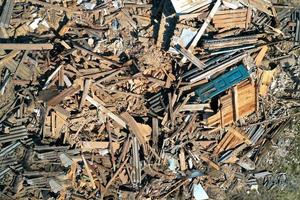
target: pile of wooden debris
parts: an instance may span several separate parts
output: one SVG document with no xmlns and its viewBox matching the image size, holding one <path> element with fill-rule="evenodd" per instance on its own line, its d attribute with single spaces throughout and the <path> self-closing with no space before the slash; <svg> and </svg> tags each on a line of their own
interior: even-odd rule
<svg viewBox="0 0 300 200">
<path fill-rule="evenodd" d="M 300 43 L 300 11 L 288 6 L 274 5 L 267 0 L 195 0 L 191 1 L 125 0 L 99 1 L 93 0 L 2 0 L 0 23 L 0 67 L 1 73 L 0 96 L 0 199 L 187 199 L 223 199 L 226 192 L 242 188 L 257 189 L 257 180 L 269 174 L 260 173 L 256 167 L 266 150 L 265 146 L 297 115 L 299 83 L 296 69 Z M 289 74 L 287 83 L 294 86 L 295 90 L 284 91 L 283 74 Z"/>
</svg>

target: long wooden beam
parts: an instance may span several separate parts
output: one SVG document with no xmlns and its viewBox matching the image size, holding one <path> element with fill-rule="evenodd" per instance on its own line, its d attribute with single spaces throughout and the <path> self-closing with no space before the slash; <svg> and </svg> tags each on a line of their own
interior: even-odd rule
<svg viewBox="0 0 300 200">
<path fill-rule="evenodd" d="M 33 44 L 27 43 L 0 43 L 0 49 L 3 50 L 49 50 L 53 49 L 53 45 L 50 43 L 31 43 Z"/>
</svg>

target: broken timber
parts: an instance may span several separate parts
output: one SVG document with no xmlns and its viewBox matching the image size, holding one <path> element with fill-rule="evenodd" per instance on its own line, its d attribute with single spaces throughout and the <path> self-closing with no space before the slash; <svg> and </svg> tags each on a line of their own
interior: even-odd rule
<svg viewBox="0 0 300 200">
<path fill-rule="evenodd" d="M 32 44 L 18 43 L 0 43 L 0 49 L 5 50 L 48 50 L 53 49 L 53 45 L 49 43 L 36 43 Z"/>
</svg>

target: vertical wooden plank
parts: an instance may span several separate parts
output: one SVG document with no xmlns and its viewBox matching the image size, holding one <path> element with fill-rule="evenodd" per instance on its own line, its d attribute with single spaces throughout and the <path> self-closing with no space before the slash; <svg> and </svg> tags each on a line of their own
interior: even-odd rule
<svg viewBox="0 0 300 200">
<path fill-rule="evenodd" d="M 238 97 L 238 93 L 237 86 L 235 86 L 232 88 L 232 92 L 233 96 L 232 94 L 233 109 L 234 113 L 233 112 L 234 120 L 234 121 L 238 121 L 239 119 L 239 106 Z"/>
<path fill-rule="evenodd" d="M 182 149 L 181 147 L 179 155 L 180 167 L 181 171 L 185 171 L 187 168 L 187 166 L 185 160 L 185 155 L 183 147 Z"/>
<path fill-rule="evenodd" d="M 79 109 L 82 109 L 83 106 L 89 91 L 92 80 L 90 79 L 86 79 L 84 85 L 84 87 L 82 95 L 79 106 Z"/>
<path fill-rule="evenodd" d="M 51 124 L 52 136 L 55 136 L 56 134 L 56 117 L 55 112 L 51 112 Z"/>
<path fill-rule="evenodd" d="M 92 186 L 93 189 L 97 188 L 96 187 L 95 182 L 93 178 L 91 170 L 83 154 L 81 155 L 82 159 L 82 160 L 86 169 L 86 171 L 90 179 Z"/>
<path fill-rule="evenodd" d="M 152 135 L 153 147 L 157 149 L 158 147 L 158 140 L 159 134 L 158 119 L 154 117 L 152 119 Z"/>
<path fill-rule="evenodd" d="M 246 21 L 245 25 L 245 29 L 248 29 L 251 22 L 252 16 L 252 9 L 249 7 L 248 6 L 247 13 Z"/>
<path fill-rule="evenodd" d="M 59 82 L 59 87 L 62 87 L 60 88 L 64 87 L 64 68 L 63 65 L 59 71 L 59 80 L 58 78 Z"/>
<path fill-rule="evenodd" d="M 255 65 L 257 66 L 261 65 L 262 62 L 268 50 L 268 46 L 266 45 L 264 45 L 261 49 L 256 58 L 255 59 Z"/>
</svg>

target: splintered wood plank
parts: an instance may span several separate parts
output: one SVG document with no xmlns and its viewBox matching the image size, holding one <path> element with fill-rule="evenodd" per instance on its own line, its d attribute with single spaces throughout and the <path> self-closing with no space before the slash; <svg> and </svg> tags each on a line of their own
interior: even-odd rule
<svg viewBox="0 0 300 200">
<path fill-rule="evenodd" d="M 227 127 L 229 128 L 225 128 L 231 133 L 232 133 L 241 140 L 247 144 L 250 145 L 252 144 L 251 140 L 249 138 L 246 133 L 242 130 L 236 127 L 235 128 L 231 127 Z"/>
<path fill-rule="evenodd" d="M 137 123 L 140 129 L 143 133 L 143 134 L 146 139 L 146 142 L 147 140 L 148 142 L 151 137 L 152 132 L 152 128 L 148 125 L 147 124 Z"/>
<path fill-rule="evenodd" d="M 15 0 L 8 0 L 4 2 L 6 3 L 5 4 L 1 14 L 0 21 L 0 27 L 8 28 L 10 23 L 11 15 L 12 17 L 13 9 L 15 4 Z"/>
<path fill-rule="evenodd" d="M 70 24 L 71 24 L 69 20 L 66 24 L 65 23 L 61 29 L 60 28 L 59 35 L 62 36 L 68 32 L 70 28 Z M 66 42 L 62 40 L 62 42 L 61 40 L 63 47 L 64 45 L 67 49 L 71 49 L 71 48 Z"/>
<path fill-rule="evenodd" d="M 47 103 L 49 106 L 53 106 L 57 105 L 62 101 L 63 101 L 65 97 L 70 96 L 74 94 L 80 90 L 80 86 L 78 85 L 74 86 L 72 86 L 62 91 L 61 93 L 54 97 L 50 99 Z"/>
<path fill-rule="evenodd" d="M 257 56 L 256 55 L 255 61 L 255 65 L 257 66 L 261 65 L 262 62 L 268 50 L 268 46 L 266 45 L 264 45 L 261 49 Z"/>
<path fill-rule="evenodd" d="M 252 44 L 257 43 L 258 39 L 257 38 L 254 38 L 245 40 L 244 39 L 234 40 L 225 41 L 220 43 L 204 43 L 204 48 L 215 49 L 229 47 L 244 45 L 248 45 Z M 235 25 L 235 23 L 231 24 L 234 25 Z M 244 22 L 243 25 L 244 26 L 245 26 Z"/>
<path fill-rule="evenodd" d="M 129 128 L 132 132 L 138 139 L 140 144 L 145 144 L 147 141 L 147 139 L 144 133 L 138 124 L 135 120 L 128 112 L 125 112 L 121 114 L 121 116 L 128 125 Z"/>
<path fill-rule="evenodd" d="M 205 66 L 205 64 L 198 59 L 198 58 L 188 51 L 183 47 L 178 44 L 176 46 L 175 44 L 175 49 L 181 54 L 185 57 L 192 63 L 196 66 L 201 70 L 203 70 L 203 69 Z"/>
<path fill-rule="evenodd" d="M 50 84 L 53 78 L 56 77 L 57 73 L 59 73 L 60 69 L 64 66 L 61 65 L 55 69 L 50 75 L 47 79 L 44 85 L 43 89 L 46 89 Z"/>
<path fill-rule="evenodd" d="M 53 49 L 53 45 L 49 43 L 36 43 L 32 44 L 24 43 L 0 43 L 0 49 L 7 50 L 49 50 Z"/>
<path fill-rule="evenodd" d="M 125 166 L 128 161 L 129 157 L 128 159 L 128 156 L 120 166 L 119 168 L 112 177 L 106 185 L 104 190 L 102 194 L 102 196 L 104 196 L 109 188 L 110 186 L 115 180 L 119 175 Z"/>
<path fill-rule="evenodd" d="M 83 162 L 87 173 L 90 179 L 92 186 L 93 189 L 97 189 L 96 188 L 95 182 L 93 177 L 92 172 L 83 154 L 81 155 L 82 159 Z"/>
<path fill-rule="evenodd" d="M 197 143 L 204 149 L 206 149 L 214 143 L 216 143 L 216 141 L 198 141 Z"/>
<path fill-rule="evenodd" d="M 228 146 L 229 144 L 230 146 L 230 143 L 234 141 L 235 137 L 234 134 L 229 133 L 229 136 L 228 137 L 224 142 L 222 146 L 219 151 L 219 153 L 224 151 Z"/>
<path fill-rule="evenodd" d="M 58 77 L 59 75 L 58 81 L 59 79 L 59 85 L 58 83 L 59 87 L 64 87 L 64 67 L 62 67 L 59 71 Z"/>
<path fill-rule="evenodd" d="M 154 117 L 152 119 L 152 137 L 153 145 L 156 149 L 158 146 L 158 139 L 160 134 L 159 133 L 158 119 Z"/>
<path fill-rule="evenodd" d="M 243 13 L 247 12 L 247 9 L 238 9 L 234 10 L 230 9 L 231 10 L 220 10 L 216 13 L 215 17 L 219 16 L 220 15 L 229 15 L 229 16 L 234 14 L 237 13 Z"/>
<path fill-rule="evenodd" d="M 132 18 L 127 10 L 121 10 L 121 12 L 124 17 L 131 26 L 132 26 L 136 31 L 137 29 L 138 28 L 136 23 Z"/>
<path fill-rule="evenodd" d="M 214 23 L 219 20 L 232 19 L 237 18 L 241 18 L 245 20 L 246 22 L 246 13 L 235 13 L 237 14 L 222 15 L 215 15 L 213 19 L 213 23 Z"/>
<path fill-rule="evenodd" d="M 228 23 L 217 23 L 215 24 L 215 28 L 225 28 L 229 29 L 234 28 L 239 28 L 244 29 L 246 26 L 247 25 L 243 22 L 232 22 Z"/>
<path fill-rule="evenodd" d="M 159 27 L 157 41 L 157 46 L 158 44 L 160 48 L 162 47 L 164 36 L 164 32 L 165 34 L 167 24 L 166 21 L 166 17 L 164 13 L 162 13 L 162 15 Z"/>
<path fill-rule="evenodd" d="M 132 180 L 134 184 L 139 184 L 141 181 L 141 168 L 139 152 L 140 148 L 137 137 L 133 137 L 132 141 L 132 163 L 133 167 L 132 178 L 133 178 Z"/>
<path fill-rule="evenodd" d="M 192 43 L 188 49 L 189 51 L 193 51 L 193 50 L 196 46 L 204 33 L 206 29 L 217 12 L 221 4 L 221 0 L 217 0 L 214 5 L 208 16 L 205 20 L 203 24 L 197 33 L 192 42 Z"/>
<path fill-rule="evenodd" d="M 92 56 L 109 64 L 112 64 L 118 67 L 122 67 L 122 65 L 118 63 L 118 62 L 108 58 L 100 55 L 96 53 L 95 53 L 90 50 L 74 44 L 73 46 L 75 46 L 73 47 L 81 51 L 91 55 Z"/>
<path fill-rule="evenodd" d="M 86 99 L 92 104 L 96 107 L 100 109 L 101 111 L 102 112 L 117 122 L 121 127 L 126 128 L 126 122 L 112 112 L 108 109 L 103 106 L 100 102 L 95 100 L 95 99 L 88 95 L 87 95 Z"/>
<path fill-rule="evenodd" d="M 181 171 L 185 171 L 187 168 L 186 162 L 185 159 L 185 153 L 183 148 L 181 148 L 180 151 L 179 155 L 180 167 Z"/>
<path fill-rule="evenodd" d="M 264 70 L 260 78 L 259 94 L 262 96 L 266 96 L 269 89 L 270 84 L 271 85 L 273 77 L 274 77 L 277 71 L 277 68 L 276 68 L 272 70 Z"/>
<path fill-rule="evenodd" d="M 239 120 L 239 108 L 238 93 L 237 86 L 234 86 L 232 90 L 233 90 L 232 94 L 233 93 L 232 97 L 233 95 L 232 103 L 233 101 L 234 118 L 234 122 L 235 121 Z"/>
<path fill-rule="evenodd" d="M 60 116 L 65 119 L 69 118 L 71 116 L 70 112 L 60 106 L 56 105 L 58 106 L 52 107 L 56 112 L 56 114 Z"/>
<path fill-rule="evenodd" d="M 60 133 L 62 129 L 66 122 L 64 118 L 63 118 L 59 115 L 56 113 L 55 114 L 55 121 L 56 125 L 55 123 L 56 133 L 55 138 L 56 138 L 60 137 Z"/>
<path fill-rule="evenodd" d="M 97 149 L 108 149 L 109 145 L 109 142 L 107 141 L 95 141 L 97 142 L 89 141 L 83 141 L 80 146 L 81 146 L 82 151 L 91 151 Z M 117 142 L 112 142 L 112 148 L 114 152 L 116 151 L 120 148 L 120 144 Z"/>
<path fill-rule="evenodd" d="M 40 0 L 29 0 L 30 2 L 34 4 L 41 5 L 48 9 L 52 9 L 61 12 L 59 11 L 64 11 L 72 13 L 80 12 L 79 10 L 71 8 L 63 7 L 64 6 L 55 5 L 50 3 L 44 2 Z"/>
<path fill-rule="evenodd" d="M 202 160 L 205 162 L 211 167 L 216 170 L 220 170 L 219 164 L 218 166 L 215 162 L 214 162 L 209 159 L 208 157 L 201 155 L 200 158 Z"/>
<path fill-rule="evenodd" d="M 52 136 L 54 136 L 54 138 L 58 138 L 55 136 L 57 136 L 56 132 L 57 134 L 56 127 L 56 117 L 55 112 L 51 112 L 51 126 Z"/>
<path fill-rule="evenodd" d="M 225 149 L 225 151 L 230 150 L 228 149 L 233 149 L 239 145 L 243 143 L 243 142 L 240 138 L 236 137 L 233 138 L 233 139 L 228 145 Z"/>
<path fill-rule="evenodd" d="M 11 61 L 12 60 L 14 60 L 12 59 L 20 53 L 20 51 L 18 50 L 14 50 L 10 52 L 11 53 L 6 54 L 6 56 L 0 60 L 0 66 L 2 66 L 2 65 L 7 63 Z M 14 69 L 13 71 L 15 71 Z"/>
<path fill-rule="evenodd" d="M 130 149 L 132 145 L 132 138 L 130 137 L 129 136 L 123 144 L 122 147 L 122 151 L 119 157 L 119 164 L 124 161 L 124 160 Z"/>
<path fill-rule="evenodd" d="M 84 83 L 84 87 L 82 95 L 79 106 L 79 108 L 80 110 L 83 106 L 89 91 L 91 83 L 92 83 L 92 80 L 90 79 L 86 79 Z"/>
<path fill-rule="evenodd" d="M 169 116 L 172 123 L 174 122 L 174 115 L 173 104 L 171 103 L 169 103 L 168 108 L 169 112 Z M 172 93 L 168 93 L 168 101 L 171 102 L 172 102 Z"/>
<path fill-rule="evenodd" d="M 216 154 L 217 154 L 221 151 L 220 150 L 228 138 L 229 138 L 230 134 L 226 133 L 225 134 L 222 139 L 215 148 L 213 153 Z"/>
<path fill-rule="evenodd" d="M 252 16 L 252 10 L 249 6 L 247 10 L 246 25 L 246 29 L 248 29 L 249 25 L 250 27 Z"/>
<path fill-rule="evenodd" d="M 245 24 L 246 20 L 246 18 L 244 17 L 241 17 L 237 18 L 230 18 L 226 19 L 214 20 L 214 24 L 223 24 L 224 27 L 227 26 L 227 23 L 241 23 Z"/>
<path fill-rule="evenodd" d="M 182 106 L 182 107 L 179 112 L 189 111 L 193 112 L 191 111 L 202 111 L 208 108 L 210 108 L 210 106 L 207 102 L 206 104 L 189 104 Z"/>
</svg>

